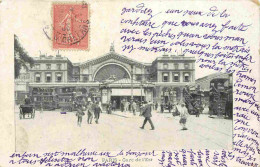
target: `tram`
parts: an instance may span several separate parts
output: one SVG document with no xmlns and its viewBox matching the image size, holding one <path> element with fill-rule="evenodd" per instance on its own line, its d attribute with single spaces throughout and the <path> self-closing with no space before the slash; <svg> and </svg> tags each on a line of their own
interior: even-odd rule
<svg viewBox="0 0 260 167">
<path fill-rule="evenodd" d="M 184 100 L 189 113 L 190 114 L 200 114 L 203 110 L 202 102 L 202 98 L 201 97 L 203 96 L 202 92 L 198 89 L 192 91 L 189 87 L 187 87 L 183 89 Z"/>
<path fill-rule="evenodd" d="M 41 109 L 41 108 L 45 110 L 53 110 L 57 108 L 57 97 L 55 92 L 55 88 L 37 88 L 35 87 L 30 90 L 30 96 L 32 103 L 36 109 Z"/>
<path fill-rule="evenodd" d="M 232 90 L 232 86 L 231 88 L 228 84 L 228 79 L 224 78 L 219 78 L 211 80 L 210 85 L 209 101 L 209 105 L 210 115 L 214 115 L 223 116 L 230 118 L 232 118 L 233 101 Z"/>
<path fill-rule="evenodd" d="M 60 109 L 63 111 L 74 111 L 79 106 L 77 105 L 82 105 L 86 106 L 88 102 L 89 101 L 95 98 L 93 93 L 87 93 L 86 88 L 66 87 L 45 88 L 39 88 L 33 87 L 35 88 L 31 88 L 30 95 L 30 96 L 32 103 L 37 110 L 41 109 L 46 110 L 51 110 Z"/>
</svg>

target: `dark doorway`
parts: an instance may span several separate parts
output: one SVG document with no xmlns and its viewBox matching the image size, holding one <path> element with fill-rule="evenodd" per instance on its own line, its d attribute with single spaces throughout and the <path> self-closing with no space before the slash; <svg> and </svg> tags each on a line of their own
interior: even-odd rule
<svg viewBox="0 0 260 167">
<path fill-rule="evenodd" d="M 112 105 L 115 100 L 116 102 L 116 109 L 119 109 L 120 108 L 121 96 L 111 96 L 111 99 Z"/>
</svg>

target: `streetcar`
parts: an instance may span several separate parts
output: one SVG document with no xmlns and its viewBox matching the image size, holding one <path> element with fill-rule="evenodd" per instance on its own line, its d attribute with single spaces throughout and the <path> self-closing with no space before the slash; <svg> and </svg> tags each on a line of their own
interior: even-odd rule
<svg viewBox="0 0 260 167">
<path fill-rule="evenodd" d="M 219 78 L 211 80 L 210 85 L 209 101 L 209 105 L 210 115 L 214 115 L 223 116 L 230 118 L 232 118 L 232 107 L 233 101 L 232 103 L 233 98 L 232 93 L 232 86 L 231 88 L 228 84 L 228 80 L 230 79 L 222 78 Z"/>
<path fill-rule="evenodd" d="M 202 113 L 203 109 L 202 102 L 202 98 L 203 94 L 202 93 L 199 89 L 194 89 L 196 90 L 191 89 L 187 86 L 186 86 L 183 91 L 184 99 L 185 105 L 186 103 L 186 107 L 188 110 L 189 114 L 195 115 L 193 114 L 198 114 Z"/>
</svg>

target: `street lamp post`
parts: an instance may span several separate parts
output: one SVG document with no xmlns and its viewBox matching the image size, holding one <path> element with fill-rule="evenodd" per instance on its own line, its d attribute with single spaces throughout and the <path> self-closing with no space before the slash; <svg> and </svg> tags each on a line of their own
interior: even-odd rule
<svg viewBox="0 0 260 167">
<path fill-rule="evenodd" d="M 141 105 L 143 101 L 142 100 L 142 95 L 143 85 L 143 81 L 141 81 Z"/>
<path fill-rule="evenodd" d="M 130 63 L 131 67 L 131 95 L 130 106 L 130 110 L 133 111 L 132 105 L 133 103 L 133 99 L 134 101 L 133 96 L 133 70 L 134 62 L 132 62 Z"/>
<path fill-rule="evenodd" d="M 133 97 L 133 65 L 134 65 L 132 61 L 131 66 L 131 105 L 132 107 Z"/>
</svg>

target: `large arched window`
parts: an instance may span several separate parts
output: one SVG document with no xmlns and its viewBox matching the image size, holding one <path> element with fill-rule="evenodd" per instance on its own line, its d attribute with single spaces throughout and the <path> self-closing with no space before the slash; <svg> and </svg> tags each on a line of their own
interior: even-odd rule
<svg viewBox="0 0 260 167">
<path fill-rule="evenodd" d="M 124 68 L 119 65 L 115 64 L 109 64 L 107 65 L 106 65 L 99 69 L 96 74 L 94 80 L 97 81 L 104 81 L 108 79 L 120 80 L 121 79 L 126 78 L 130 78 L 130 76 L 128 72 Z"/>
</svg>

